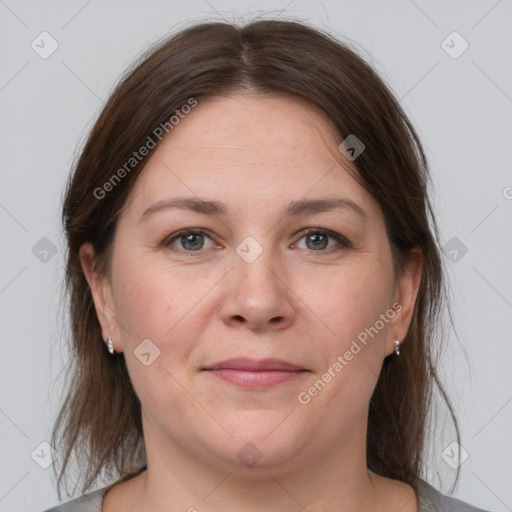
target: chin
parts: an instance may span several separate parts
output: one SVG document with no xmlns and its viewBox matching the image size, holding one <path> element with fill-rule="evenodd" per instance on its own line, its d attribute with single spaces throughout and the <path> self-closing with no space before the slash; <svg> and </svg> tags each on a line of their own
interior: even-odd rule
<svg viewBox="0 0 512 512">
<path fill-rule="evenodd" d="M 222 439 L 215 447 L 216 455 L 241 469 L 246 468 L 255 470 L 288 463 L 298 455 L 304 447 L 305 443 L 304 429 L 292 422 L 293 413 L 278 411 L 260 410 L 240 412 L 230 421 L 226 421 L 222 423 L 225 428 L 233 437 L 222 434 Z"/>
</svg>

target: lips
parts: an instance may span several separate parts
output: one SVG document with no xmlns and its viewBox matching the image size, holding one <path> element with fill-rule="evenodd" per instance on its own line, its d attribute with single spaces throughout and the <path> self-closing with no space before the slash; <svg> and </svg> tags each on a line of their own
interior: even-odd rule
<svg viewBox="0 0 512 512">
<path fill-rule="evenodd" d="M 247 358 L 235 358 L 220 362 L 208 367 L 204 368 L 206 370 L 217 370 L 226 369 L 246 371 L 302 371 L 304 369 L 293 364 L 279 359 L 264 359 L 258 360 Z"/>
<path fill-rule="evenodd" d="M 293 380 L 307 373 L 309 371 L 287 361 L 275 359 L 264 359 L 258 360 L 247 358 L 237 358 L 223 361 L 204 368 L 203 370 L 216 377 L 224 381 L 237 386 L 248 389 L 265 389 L 275 385 Z"/>
</svg>

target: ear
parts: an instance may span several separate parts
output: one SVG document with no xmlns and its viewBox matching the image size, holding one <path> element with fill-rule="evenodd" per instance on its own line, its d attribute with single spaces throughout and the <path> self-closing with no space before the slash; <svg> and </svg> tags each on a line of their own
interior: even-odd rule
<svg viewBox="0 0 512 512">
<path fill-rule="evenodd" d="M 403 341 L 408 331 L 421 281 L 423 262 L 423 257 L 421 249 L 417 248 L 413 248 L 410 253 L 408 260 L 401 274 L 396 281 L 394 289 L 392 307 L 395 312 L 395 316 L 390 322 L 386 344 L 386 355 L 393 353 L 395 340 Z"/>
<path fill-rule="evenodd" d="M 116 320 L 114 303 L 112 296 L 112 289 L 110 279 L 105 275 L 98 272 L 95 257 L 94 249 L 91 243 L 85 243 L 80 247 L 79 254 L 82 269 L 91 291 L 97 316 L 102 330 L 102 337 L 106 341 L 111 335 L 115 351 L 122 352 L 122 346 L 120 342 L 118 324 Z"/>
</svg>

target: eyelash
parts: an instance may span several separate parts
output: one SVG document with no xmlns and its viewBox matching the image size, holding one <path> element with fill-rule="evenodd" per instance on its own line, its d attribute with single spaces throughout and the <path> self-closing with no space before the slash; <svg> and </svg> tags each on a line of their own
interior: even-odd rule
<svg viewBox="0 0 512 512">
<path fill-rule="evenodd" d="M 313 234 L 319 234 L 326 235 L 338 242 L 339 246 L 317 251 L 305 249 L 311 253 L 325 253 L 330 254 L 330 253 L 353 247 L 349 240 L 340 234 L 326 229 L 313 228 L 309 228 L 302 231 L 299 241 L 306 236 Z M 199 228 L 195 229 L 186 229 L 173 234 L 165 239 L 163 243 L 165 247 L 171 245 L 174 241 L 191 234 L 198 234 L 203 235 L 211 239 L 212 238 L 206 230 Z M 183 249 L 170 249 L 192 256 L 199 256 L 205 251 L 202 249 L 195 251 L 191 251 Z"/>
</svg>

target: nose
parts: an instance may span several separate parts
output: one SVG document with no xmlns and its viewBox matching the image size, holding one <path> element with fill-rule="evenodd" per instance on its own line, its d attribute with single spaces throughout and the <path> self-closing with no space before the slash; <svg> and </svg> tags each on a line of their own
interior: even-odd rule
<svg viewBox="0 0 512 512">
<path fill-rule="evenodd" d="M 232 327 L 244 327 L 253 331 L 268 332 L 284 329 L 293 323 L 295 315 L 294 301 L 295 297 L 283 266 L 279 264 L 278 258 L 265 249 L 256 260 L 250 263 L 246 261 L 236 253 L 234 257 L 234 264 L 226 279 L 221 315 L 224 322 Z"/>
</svg>

